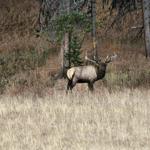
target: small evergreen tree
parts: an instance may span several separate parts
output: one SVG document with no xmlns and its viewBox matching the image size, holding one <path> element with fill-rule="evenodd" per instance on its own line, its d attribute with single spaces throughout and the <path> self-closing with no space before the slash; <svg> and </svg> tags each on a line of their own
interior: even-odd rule
<svg viewBox="0 0 150 150">
<path fill-rule="evenodd" d="M 77 66 L 82 65 L 83 61 L 82 62 L 80 55 L 81 57 L 81 52 L 80 48 L 81 50 L 81 45 L 77 37 L 78 36 L 72 36 L 69 44 L 69 51 L 65 56 L 68 61 L 69 59 L 69 66 Z"/>
<path fill-rule="evenodd" d="M 66 61 L 67 59 L 68 65 L 64 67 L 69 68 L 72 66 L 78 66 L 82 64 L 81 57 L 80 58 L 81 52 L 82 51 L 80 51 L 83 40 L 86 33 L 91 31 L 91 23 L 88 17 L 85 13 L 77 12 L 72 12 L 69 14 L 62 15 L 55 20 L 55 30 L 57 34 L 58 40 L 59 41 L 61 41 L 64 34 L 67 33 L 68 33 L 69 37 L 68 36 L 69 40 L 68 40 L 69 42 L 68 49 L 65 49 L 66 53 L 64 53 L 65 59 Z"/>
</svg>

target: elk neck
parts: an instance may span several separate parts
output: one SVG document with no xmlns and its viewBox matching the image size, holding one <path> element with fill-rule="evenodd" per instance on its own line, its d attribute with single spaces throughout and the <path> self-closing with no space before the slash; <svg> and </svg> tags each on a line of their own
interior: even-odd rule
<svg viewBox="0 0 150 150">
<path fill-rule="evenodd" d="M 97 74 L 97 79 L 101 79 L 105 76 L 107 65 L 106 63 L 103 63 L 99 64 L 99 66 L 96 66 Z"/>
</svg>

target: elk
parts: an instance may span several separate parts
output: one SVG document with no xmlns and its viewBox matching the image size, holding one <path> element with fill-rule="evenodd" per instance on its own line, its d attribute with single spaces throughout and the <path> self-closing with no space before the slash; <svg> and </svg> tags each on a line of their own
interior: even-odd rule
<svg viewBox="0 0 150 150">
<path fill-rule="evenodd" d="M 97 81 L 103 78 L 104 78 L 106 72 L 107 64 L 113 61 L 117 56 L 116 54 L 115 54 L 111 56 L 107 56 L 104 62 L 100 61 L 97 61 L 90 59 L 86 56 L 85 55 L 85 60 L 86 60 L 92 63 L 91 65 L 87 65 L 83 66 L 73 67 L 69 69 L 68 68 L 67 74 L 68 82 L 67 87 L 67 91 L 70 90 L 72 91 L 73 87 L 77 84 L 75 83 L 87 83 L 88 85 L 89 90 L 92 91 L 94 90 L 94 88 L 93 84 Z"/>
</svg>

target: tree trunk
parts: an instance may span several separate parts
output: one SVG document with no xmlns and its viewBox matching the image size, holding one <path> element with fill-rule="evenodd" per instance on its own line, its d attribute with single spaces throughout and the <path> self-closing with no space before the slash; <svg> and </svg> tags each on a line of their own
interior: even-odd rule
<svg viewBox="0 0 150 150">
<path fill-rule="evenodd" d="M 98 58 L 97 47 L 96 34 L 96 0 L 91 0 L 92 10 L 92 31 L 93 45 L 94 59 L 97 60 Z"/>
<path fill-rule="evenodd" d="M 69 66 L 69 62 L 65 57 L 66 53 L 67 54 L 69 50 L 69 34 L 67 33 L 65 33 L 62 40 L 60 53 L 61 65 L 63 76 L 64 74 L 66 71 L 65 72 L 66 68 L 70 67 Z"/>
<path fill-rule="evenodd" d="M 69 51 L 69 33 L 65 33 L 62 39 L 60 53 L 61 67 L 59 72 L 57 76 L 58 78 L 62 78 L 65 77 L 67 69 L 68 67 L 69 69 L 69 60 L 67 60 L 65 56 Z M 62 14 L 65 13 L 69 14 L 70 12 L 70 0 L 62 0 L 61 3 L 61 9 L 62 13 L 61 11 Z"/>
<path fill-rule="evenodd" d="M 145 38 L 145 45 L 146 57 L 150 57 L 150 0 L 143 0 L 143 19 L 144 17 L 143 21 L 144 19 L 144 24 Z"/>
</svg>

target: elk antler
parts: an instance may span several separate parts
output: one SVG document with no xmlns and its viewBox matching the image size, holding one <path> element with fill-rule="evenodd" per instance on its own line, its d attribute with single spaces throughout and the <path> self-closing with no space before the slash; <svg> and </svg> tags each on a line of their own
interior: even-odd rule
<svg viewBox="0 0 150 150">
<path fill-rule="evenodd" d="M 98 65 L 99 65 L 97 62 L 87 57 L 87 53 L 86 51 L 85 60 L 86 60 L 93 63 L 93 64 Z"/>
<path fill-rule="evenodd" d="M 116 59 L 117 58 L 117 54 L 115 53 L 111 56 L 107 56 L 105 60 L 105 63 L 109 63 Z"/>
</svg>

